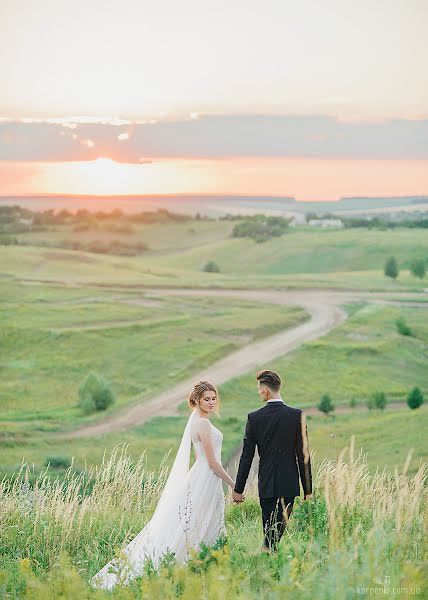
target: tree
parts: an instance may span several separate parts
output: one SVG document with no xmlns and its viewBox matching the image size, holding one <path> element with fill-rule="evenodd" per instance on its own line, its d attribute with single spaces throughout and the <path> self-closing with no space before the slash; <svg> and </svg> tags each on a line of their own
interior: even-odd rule
<svg viewBox="0 0 428 600">
<path fill-rule="evenodd" d="M 423 395 L 421 391 L 418 387 L 414 387 L 408 395 L 407 399 L 407 403 L 409 407 L 409 408 L 414 409 L 419 408 L 423 403 L 424 399 Z"/>
<path fill-rule="evenodd" d="M 384 267 L 384 272 L 385 276 L 395 279 L 397 278 L 399 273 L 397 261 L 396 261 L 395 257 L 391 256 L 387 260 Z"/>
<path fill-rule="evenodd" d="M 317 409 L 327 415 L 331 412 L 335 410 L 335 407 L 330 396 L 328 394 L 324 394 L 321 399 L 320 403 L 318 405 Z"/>
<path fill-rule="evenodd" d="M 386 396 L 385 396 L 384 392 L 381 392 L 377 391 L 372 394 L 371 400 L 370 398 L 368 405 L 369 409 L 376 408 L 382 410 L 384 410 L 386 406 L 387 402 Z"/>
<path fill-rule="evenodd" d="M 411 273 L 416 277 L 422 279 L 425 277 L 426 271 L 425 261 L 422 259 L 415 259 L 411 262 L 410 269 Z"/>
<path fill-rule="evenodd" d="M 397 318 L 395 322 L 398 332 L 402 335 L 408 336 L 412 336 L 412 331 L 405 321 L 404 317 L 400 316 L 402 317 Z"/>
<path fill-rule="evenodd" d="M 216 273 L 220 272 L 220 269 L 218 265 L 213 261 L 208 261 L 205 265 L 203 270 L 206 272 L 216 272 Z"/>
<path fill-rule="evenodd" d="M 108 382 L 100 376 L 94 373 L 90 373 L 87 377 L 84 383 L 80 387 L 78 392 L 80 401 L 79 406 L 87 413 L 97 411 L 106 410 L 115 400 L 114 394 Z"/>
</svg>

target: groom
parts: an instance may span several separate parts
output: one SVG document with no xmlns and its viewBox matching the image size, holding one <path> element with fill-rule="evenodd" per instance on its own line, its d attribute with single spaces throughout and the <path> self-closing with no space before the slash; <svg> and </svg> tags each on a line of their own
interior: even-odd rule
<svg viewBox="0 0 428 600">
<path fill-rule="evenodd" d="M 281 379 L 275 371 L 263 370 L 256 374 L 258 392 L 265 406 L 248 414 L 242 450 L 233 496 L 233 500 L 238 503 L 244 500 L 243 493 L 257 445 L 259 458 L 258 485 L 264 532 L 264 547 L 266 551 L 275 550 L 284 532 L 288 519 L 291 514 L 295 497 L 300 495 L 299 474 L 304 493 L 304 499 L 310 499 L 312 494 L 312 479 L 306 423 L 302 410 L 285 405 L 280 395 Z"/>
</svg>

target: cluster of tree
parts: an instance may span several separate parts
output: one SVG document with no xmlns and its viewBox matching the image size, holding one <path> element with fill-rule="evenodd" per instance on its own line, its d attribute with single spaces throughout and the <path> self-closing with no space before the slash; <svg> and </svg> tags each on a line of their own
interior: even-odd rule
<svg viewBox="0 0 428 600">
<path fill-rule="evenodd" d="M 8 246 L 9 245 L 18 245 L 20 241 L 16 237 L 8 235 L 0 235 L 0 245 Z"/>
<path fill-rule="evenodd" d="M 279 216 L 268 216 L 261 214 L 245 217 L 245 220 L 236 224 L 232 231 L 232 237 L 246 237 L 254 239 L 257 242 L 263 242 L 275 237 L 283 236 L 289 225 L 289 219 Z"/>
<path fill-rule="evenodd" d="M 338 219 L 338 218 L 342 219 L 342 217 L 338 217 L 337 215 L 330 213 L 324 213 L 320 214 L 315 212 L 309 212 L 305 214 L 306 221 L 308 222 L 311 220 L 315 220 L 334 219 Z"/>
<path fill-rule="evenodd" d="M 14 205 L 15 206 L 0 206 L 0 231 L 7 233 L 23 233 L 27 231 L 42 231 L 51 226 L 62 225 L 69 225 L 82 226 L 88 229 L 106 221 L 119 223 L 124 226 L 134 223 L 142 223 L 147 224 L 158 223 L 185 222 L 191 220 L 192 216 L 175 213 L 162 208 L 155 211 L 144 211 L 132 214 L 126 214 L 121 210 L 117 208 L 109 212 L 101 211 L 92 212 L 86 209 L 80 209 L 74 212 L 64 209 L 57 211 L 50 209 L 43 211 L 34 211 Z"/>
<path fill-rule="evenodd" d="M 427 260 L 420 258 L 416 258 L 411 261 L 409 268 L 410 272 L 416 277 L 421 279 L 425 277 L 426 271 L 426 266 Z M 398 263 L 395 257 L 391 255 L 386 261 L 384 267 L 384 272 L 385 276 L 395 279 L 399 276 L 399 270 Z"/>
<path fill-rule="evenodd" d="M 132 243 L 127 243 L 117 239 L 107 241 L 97 240 L 88 241 L 76 240 L 65 240 L 55 243 L 54 247 L 58 247 L 70 250 L 122 256 L 136 256 L 141 254 L 150 248 L 146 243 L 139 241 Z M 17 237 L 0 235 L 0 245 L 18 245 L 23 246 L 27 245 L 25 241 L 20 241 Z M 38 246 L 47 247 L 52 247 L 53 244 L 45 242 L 38 242 Z"/>
<path fill-rule="evenodd" d="M 135 256 L 141 254 L 149 249 L 149 246 L 143 242 L 127 243 L 120 240 L 112 240 L 108 241 L 94 240 L 89 242 L 73 240 L 68 240 L 61 243 L 61 247 L 68 249 L 103 254 L 108 254 L 124 256 Z"/>
<path fill-rule="evenodd" d="M 388 401 L 384 392 L 380 391 L 375 391 L 366 401 L 367 408 L 370 410 L 378 409 L 379 410 L 383 410 L 386 408 Z M 424 397 L 422 392 L 419 387 L 415 386 L 408 394 L 406 400 L 410 409 L 415 409 L 420 407 L 424 401 Z M 323 414 L 328 415 L 335 410 L 335 406 L 331 398 L 328 394 L 324 394 L 321 399 L 317 407 L 319 411 L 325 413 Z M 356 406 L 357 402 L 355 398 L 351 398 L 350 405 L 352 408 Z"/>
<path fill-rule="evenodd" d="M 406 218 L 394 220 L 378 217 L 369 218 L 365 217 L 346 217 L 340 216 L 346 228 L 357 228 L 380 229 L 390 229 L 406 227 L 407 228 L 428 228 L 428 217 L 416 217 L 412 219 Z"/>
<path fill-rule="evenodd" d="M 33 211 L 21 207 L 17 205 L 0 205 L 0 222 L 4 223 L 13 222 L 21 218 L 24 219 L 30 219 L 34 215 Z"/>
</svg>

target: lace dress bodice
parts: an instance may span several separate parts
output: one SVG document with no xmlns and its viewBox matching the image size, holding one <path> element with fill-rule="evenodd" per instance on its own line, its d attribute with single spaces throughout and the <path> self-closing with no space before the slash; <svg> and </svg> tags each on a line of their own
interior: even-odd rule
<svg viewBox="0 0 428 600">
<path fill-rule="evenodd" d="M 198 437 L 197 430 L 197 423 L 194 423 L 192 430 L 192 441 L 194 448 L 197 461 L 207 461 L 207 459 L 202 442 Z M 221 455 L 223 436 L 222 432 L 209 422 L 211 427 L 213 448 L 216 459 L 221 463 Z"/>
</svg>

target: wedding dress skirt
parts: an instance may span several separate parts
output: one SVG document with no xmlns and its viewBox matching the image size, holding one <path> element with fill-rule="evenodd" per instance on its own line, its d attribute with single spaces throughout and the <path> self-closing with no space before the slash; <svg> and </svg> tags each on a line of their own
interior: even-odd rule
<svg viewBox="0 0 428 600">
<path fill-rule="evenodd" d="M 125 584 L 134 577 L 142 574 L 145 562 L 150 559 L 156 569 L 165 553 L 173 552 L 177 562 L 184 563 L 189 556 L 190 549 L 198 550 L 200 544 L 212 545 L 225 533 L 224 516 L 225 500 L 221 478 L 216 475 L 209 465 L 203 449 L 202 442 L 191 438 L 195 450 L 196 460 L 181 482 L 175 482 L 176 489 L 162 497 L 152 518 L 143 529 L 123 550 L 122 557 L 114 559 L 103 567 L 92 579 L 92 583 L 95 587 L 111 589 L 120 582 Z M 212 440 L 216 459 L 221 462 L 222 433 L 210 423 L 212 432 Z"/>
</svg>

